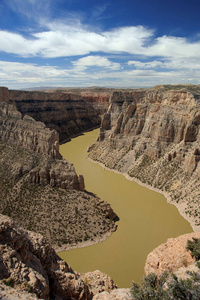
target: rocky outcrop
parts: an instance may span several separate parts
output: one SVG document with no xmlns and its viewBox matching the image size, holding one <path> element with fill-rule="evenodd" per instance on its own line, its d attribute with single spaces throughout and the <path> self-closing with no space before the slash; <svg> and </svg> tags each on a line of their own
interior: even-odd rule
<svg viewBox="0 0 200 300">
<path fill-rule="evenodd" d="M 0 283 L 0 294 L 1 300 L 37 300 L 39 299 L 36 295 L 29 292 L 24 291 L 20 290 L 17 290 L 11 287 L 6 285 L 7 284 Z"/>
<path fill-rule="evenodd" d="M 101 281 L 101 291 L 107 290 L 110 291 L 116 287 L 111 279 L 107 276 L 98 271 L 87 275 L 90 280 L 90 285 L 87 284 L 80 275 L 72 270 L 70 266 L 65 261 L 61 260 L 54 250 L 42 235 L 27 231 L 26 231 L 19 227 L 8 217 L 0 215 L 0 253 L 1 257 L 0 264 L 0 279 L 5 283 L 15 288 L 16 290 L 27 291 L 34 294 L 40 299 L 48 299 L 57 297 L 57 299 L 83 299 L 87 300 L 92 299 L 94 295 L 94 291 L 98 293 L 99 288 L 99 284 Z M 18 293 L 13 290 L 13 294 L 15 295 Z M 33 297 L 32 299 L 38 299 Z"/>
<path fill-rule="evenodd" d="M 89 148 L 91 158 L 102 163 L 107 167 L 128 174 L 129 176 L 137 179 L 143 183 L 154 187 L 166 193 L 172 201 L 178 207 L 181 212 L 190 222 L 194 230 L 199 230 L 200 218 L 198 211 L 200 199 L 199 195 L 200 161 L 200 90 L 200 86 L 160 86 L 149 89 L 141 89 L 133 91 L 120 91 L 114 92 L 110 100 L 110 105 L 107 113 L 103 116 L 98 141 Z"/>
<path fill-rule="evenodd" d="M 154 273 L 160 275 L 166 271 L 169 272 L 176 272 L 178 269 L 187 267 L 193 264 L 194 260 L 191 255 L 190 252 L 186 250 L 187 242 L 188 240 L 192 240 L 194 238 L 200 239 L 200 231 L 195 233 L 191 233 L 180 236 L 176 238 L 172 238 L 168 239 L 166 243 L 160 245 L 151 252 L 148 256 L 145 265 L 145 274 Z"/>
<path fill-rule="evenodd" d="M 60 141 L 64 141 L 69 139 L 74 136 L 84 131 L 92 129 L 100 125 L 100 119 L 99 114 L 89 102 L 84 101 L 81 95 L 70 93 L 48 93 L 36 91 L 20 91 L 10 90 L 0 87 L 0 102 L 6 102 L 10 104 L 14 104 L 17 108 L 22 114 L 22 116 L 26 115 L 30 116 L 36 120 L 45 123 L 47 127 L 54 129 L 59 133 Z"/>
<path fill-rule="evenodd" d="M 104 114 L 107 110 L 109 105 L 109 100 L 112 94 L 115 90 L 116 89 L 108 88 L 96 87 L 93 87 L 89 88 L 69 88 L 53 89 L 49 89 L 43 90 L 47 93 L 65 93 L 67 94 L 72 93 L 78 95 L 80 95 L 85 102 L 89 102 L 98 113 L 100 115 Z"/>
<path fill-rule="evenodd" d="M 61 158 L 59 151 L 59 138 L 58 134 L 55 130 L 51 130 L 46 127 L 44 123 L 37 122 L 32 118 L 28 116 L 22 117 L 22 114 L 12 105 L 2 102 L 0 105 L 0 140 L 5 142 L 9 144 L 19 146 L 53 158 Z"/>
<path fill-rule="evenodd" d="M 110 292 L 106 291 L 105 291 L 99 294 L 96 294 L 93 298 L 93 300 L 131 300 L 131 299 L 133 300 L 133 297 L 131 296 L 130 289 L 126 289 L 120 288 L 122 289 L 116 289 Z"/>
<path fill-rule="evenodd" d="M 30 157 L 26 163 L 26 167 L 18 162 L 14 162 L 10 167 L 12 169 L 11 176 L 14 179 L 20 176 L 26 175 L 26 181 L 43 185 L 49 184 L 52 186 L 62 187 L 63 188 L 80 189 L 84 190 L 84 180 L 82 176 L 78 178 L 74 168 L 73 164 L 61 159 L 62 157 L 59 152 L 59 141 L 58 134 L 55 130 L 51 130 L 45 126 L 45 124 L 36 121 L 28 116 L 22 117 L 21 113 L 17 111 L 15 107 L 6 103 L 0 103 L 0 140 L 8 145 L 14 145 L 34 152 L 33 157 L 37 156 L 35 161 Z M 38 157 L 36 153 L 43 155 Z"/>
<path fill-rule="evenodd" d="M 88 285 L 94 296 L 95 295 L 101 293 L 105 291 L 111 291 L 117 288 L 117 287 L 113 280 L 106 274 L 105 274 L 98 270 L 97 270 L 93 272 L 88 272 L 84 274 L 81 274 L 81 277 L 84 282 Z"/>
<path fill-rule="evenodd" d="M 97 242 L 104 239 L 110 235 L 116 228 L 114 220 L 116 216 L 109 204 L 95 196 L 84 191 L 84 179 L 82 175 L 77 176 L 73 164 L 61 158 L 58 149 L 58 135 L 55 131 L 48 128 L 41 122 L 37 122 L 28 116 L 22 117 L 21 113 L 17 111 L 15 107 L 6 103 L 0 103 L 0 183 L 0 212 L 6 215 L 10 216 L 25 228 L 36 231 L 46 236 L 54 245 L 66 248 L 75 247 L 78 243 L 89 242 Z"/>
</svg>

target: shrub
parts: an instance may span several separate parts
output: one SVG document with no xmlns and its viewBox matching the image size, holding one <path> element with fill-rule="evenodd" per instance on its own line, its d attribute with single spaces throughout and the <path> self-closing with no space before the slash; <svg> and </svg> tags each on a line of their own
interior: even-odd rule
<svg viewBox="0 0 200 300">
<path fill-rule="evenodd" d="M 165 284 L 167 277 L 168 279 L 168 275 L 169 274 L 165 273 L 159 278 L 158 277 L 156 274 L 152 273 L 151 273 L 143 278 L 141 286 L 140 286 L 136 283 L 133 282 L 132 284 L 131 291 L 131 295 L 132 295 L 134 299 L 141 300 L 157 299 L 155 300 L 163 299 L 168 299 L 166 291 L 163 289 L 163 285 Z"/>
<path fill-rule="evenodd" d="M 187 279 L 180 279 L 174 274 L 169 275 L 165 273 L 159 279 L 156 274 L 152 273 L 148 275 L 143 278 L 141 286 L 133 282 L 131 289 L 131 294 L 135 300 L 191 300 L 199 300 L 200 290 L 200 275 L 194 272 L 189 274 L 191 277 Z"/>
<path fill-rule="evenodd" d="M 10 277 L 6 279 L 4 279 L 2 281 L 3 283 L 8 286 L 13 287 L 14 287 L 14 279 Z"/>
<path fill-rule="evenodd" d="M 197 261 L 200 260 L 200 239 L 193 238 L 193 242 L 192 240 L 188 240 L 187 243 L 186 249 L 189 251 L 191 251 L 191 256 L 197 260 Z"/>
</svg>

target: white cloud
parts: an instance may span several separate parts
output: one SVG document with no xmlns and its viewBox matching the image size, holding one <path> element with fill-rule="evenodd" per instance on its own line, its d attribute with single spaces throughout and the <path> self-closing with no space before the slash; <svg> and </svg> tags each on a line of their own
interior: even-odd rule
<svg viewBox="0 0 200 300">
<path fill-rule="evenodd" d="M 200 70 L 200 62 L 199 58 L 177 58 L 175 59 L 162 59 L 162 61 L 156 60 L 146 62 L 136 61 L 128 61 L 128 63 L 126 63 L 130 66 L 133 66 L 138 69 L 158 69 L 179 70 Z"/>
<path fill-rule="evenodd" d="M 120 69 L 120 64 L 111 61 L 105 57 L 99 56 L 86 56 L 88 57 L 84 57 L 72 62 L 74 66 L 75 66 L 78 71 L 82 71 L 86 69 L 89 67 L 93 66 L 98 67 L 108 68 L 110 70 L 116 70 Z"/>
<path fill-rule="evenodd" d="M 164 36 L 156 38 L 154 45 L 146 48 L 144 52 L 144 54 L 148 55 L 149 56 L 156 56 L 171 57 L 175 58 L 180 57 L 200 57 L 200 41 L 194 43 L 190 43 L 186 38 L 175 37 L 171 36 Z"/>
<path fill-rule="evenodd" d="M 97 52 L 120 53 L 124 52 L 131 53 L 141 53 L 143 45 L 150 36 L 152 36 L 152 31 L 141 26 L 120 28 L 105 32 L 98 33 L 87 30 L 79 24 L 77 26 L 69 25 L 65 25 L 58 23 L 49 25 L 50 30 L 35 33 L 31 35 L 29 39 L 26 38 L 19 34 L 4 31 L 0 31 L 0 40 L 2 41 L 0 50 L 4 52 L 17 54 L 23 56 L 36 56 L 36 55 L 44 57 L 59 57 L 88 54 L 92 52 Z"/>
<path fill-rule="evenodd" d="M 0 61 L 0 85 L 6 86 L 10 88 L 18 88 L 46 86 L 89 86 L 96 85 L 103 86 L 124 87 L 147 86 L 152 86 L 158 84 L 189 83 L 192 77 L 192 82 L 197 84 L 200 80 L 200 70 L 186 69 L 188 70 L 174 70 L 162 71 L 154 69 L 136 69 L 132 70 L 118 69 L 119 68 L 113 69 L 109 67 L 110 61 L 97 56 L 96 59 L 96 63 L 94 60 L 95 56 L 89 56 L 84 59 L 80 59 L 74 62 L 74 67 L 70 69 L 59 68 L 52 66 L 39 66 L 35 64 L 27 64 L 21 63 Z M 99 66 L 95 71 L 91 73 L 89 68 L 84 67 L 96 66 L 97 58 L 99 61 Z M 80 72 L 79 68 L 83 70 Z"/>
<path fill-rule="evenodd" d="M 38 51 L 39 50 L 37 41 L 32 40 L 28 40 L 21 35 L 16 33 L 12 33 L 5 31 L 0 31 L 0 42 L 1 40 L 0 47 L 0 51 L 9 53 L 13 53 L 24 57 L 29 56 L 36 56 Z"/>
<path fill-rule="evenodd" d="M 16 54 L 20 56 L 27 57 L 35 56 L 47 58 L 64 57 L 78 55 L 87 55 L 91 53 L 100 53 L 120 54 L 125 53 L 135 55 L 142 55 L 145 57 L 157 57 L 170 59 L 185 58 L 189 59 L 200 58 L 200 41 L 192 43 L 185 38 L 165 36 L 154 38 L 153 31 L 142 26 L 134 26 L 117 28 L 104 32 L 95 32 L 82 25 L 78 20 L 70 21 L 68 25 L 61 22 L 46 23 L 43 19 L 43 25 L 45 24 L 47 30 L 30 34 L 29 38 L 26 37 L 20 34 L 7 31 L 0 31 L 0 51 L 8 53 Z"/>
<path fill-rule="evenodd" d="M 127 65 L 128 64 L 129 65 L 133 65 L 137 68 L 145 69 L 149 69 L 153 68 L 162 67 L 164 66 L 163 62 L 155 60 L 153 61 L 148 62 L 132 61 L 128 61 Z"/>
</svg>

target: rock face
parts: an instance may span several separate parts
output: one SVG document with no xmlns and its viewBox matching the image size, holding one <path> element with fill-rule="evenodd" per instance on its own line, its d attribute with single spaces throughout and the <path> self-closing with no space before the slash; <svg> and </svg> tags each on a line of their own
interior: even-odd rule
<svg viewBox="0 0 200 300">
<path fill-rule="evenodd" d="M 99 114 L 93 107 L 89 102 L 84 101 L 81 95 L 66 93 L 57 93 L 33 92 L 19 91 L 9 90 L 5 88 L 0 88 L 0 102 L 6 102 L 10 104 L 15 104 L 17 108 L 23 115 L 21 116 L 28 115 L 35 119 L 36 121 L 40 121 L 46 124 L 47 127 L 54 129 L 58 132 L 60 137 L 60 141 L 68 140 L 73 136 L 77 135 L 84 131 L 94 128 L 100 125 L 100 119 Z"/>
<path fill-rule="evenodd" d="M 110 293 L 107 291 L 105 291 L 99 294 L 96 294 L 93 298 L 93 300 L 131 300 L 131 299 L 133 300 L 133 297 L 132 297 L 129 289 L 125 289 L 121 288 L 122 289 L 117 289 L 110 292 Z"/>
<path fill-rule="evenodd" d="M 162 244 L 153 250 L 148 256 L 145 265 L 145 273 L 146 275 L 153 272 L 159 275 L 166 271 L 169 272 L 176 272 L 180 268 L 184 267 L 184 268 L 189 266 L 193 264 L 194 260 L 191 256 L 190 251 L 186 250 L 187 241 L 193 238 L 200 239 L 200 231 L 195 233 L 187 234 L 179 236 L 180 237 L 168 239 L 166 243 Z"/>
<path fill-rule="evenodd" d="M 84 273 L 86 274 L 81 274 L 81 277 L 85 283 L 89 286 L 94 296 L 95 295 L 101 293 L 105 291 L 111 291 L 117 288 L 117 287 L 112 279 L 106 274 L 105 274 L 98 270 L 97 270 L 93 272 Z"/>
<path fill-rule="evenodd" d="M 0 283 L 0 295 L 2 300 L 37 300 L 39 299 L 36 295 L 25 291 L 17 290 L 11 287 L 6 285 L 7 284 Z"/>
<path fill-rule="evenodd" d="M 68 88 L 44 90 L 47 93 L 63 93 L 70 94 L 68 93 L 76 94 L 80 95 L 85 102 L 89 102 L 98 113 L 100 115 L 101 115 L 107 111 L 109 104 L 109 100 L 112 94 L 115 89 L 109 88 L 92 87 L 90 88 Z"/>
<path fill-rule="evenodd" d="M 64 160 L 61 160 L 61 156 L 59 152 L 59 145 L 58 134 L 55 130 L 51 130 L 42 123 L 41 122 L 37 122 L 29 116 L 22 117 L 21 113 L 17 111 L 15 107 L 6 103 L 0 103 L 0 140 L 7 143 L 9 145 L 14 145 L 43 155 L 41 162 L 33 162 L 26 166 L 25 170 L 23 170 L 23 166 L 18 165 L 13 172 L 13 177 L 26 174 L 26 180 L 33 183 L 45 185 L 48 184 L 59 187 L 66 188 L 85 189 L 82 176 L 79 183 L 79 179 L 72 164 Z"/>
<path fill-rule="evenodd" d="M 46 127 L 44 123 L 37 122 L 32 118 L 28 116 L 22 117 L 22 114 L 12 105 L 2 102 L 0 105 L 0 140 L 4 141 L 10 144 L 22 147 L 53 158 L 61 158 L 59 151 L 59 135 L 55 130 L 51 130 Z"/>
<path fill-rule="evenodd" d="M 107 113 L 103 115 L 98 141 L 89 148 L 91 158 L 100 162 L 111 168 L 127 174 L 138 179 L 142 182 L 159 189 L 168 194 L 172 200 L 179 208 L 183 214 L 190 222 L 194 230 L 199 230 L 200 221 L 198 210 L 200 198 L 199 193 L 200 163 L 200 150 L 199 146 L 200 140 L 200 86 L 159 86 L 147 90 L 143 89 L 132 91 L 120 91 L 114 92 L 110 100 L 110 105 Z"/>
<path fill-rule="evenodd" d="M 86 274 L 90 277 L 92 288 L 83 281 L 80 275 L 73 271 L 67 263 L 61 260 L 49 243 L 41 235 L 21 229 L 9 218 L 0 214 L 0 253 L 1 257 L 0 264 L 0 278 L 6 283 L 11 285 L 16 289 L 24 291 L 28 291 L 34 294 L 40 299 L 48 299 L 56 297 L 59 299 L 83 299 L 87 300 L 92 299 L 95 290 L 98 292 L 98 285 L 100 280 L 101 282 L 102 292 L 106 289 L 110 290 L 116 287 L 110 278 L 106 277 L 110 283 L 105 285 L 103 283 L 106 275 L 98 271 L 98 274 L 99 281 L 92 280 L 98 275 Z"/>
<path fill-rule="evenodd" d="M 55 131 L 48 128 L 41 122 L 37 122 L 27 115 L 22 118 L 21 113 L 17 111 L 15 107 L 6 103 L 0 103 L 0 198 L 0 212 L 11 217 L 15 220 L 22 226 L 28 229 L 36 231 L 46 236 L 53 244 L 66 247 L 67 248 L 85 241 L 92 241 L 97 238 L 101 240 L 116 229 L 115 221 L 113 221 L 116 216 L 109 204 L 95 196 L 84 191 L 84 179 L 82 175 L 77 175 L 73 165 L 60 157 L 59 150 L 58 135 Z"/>
</svg>

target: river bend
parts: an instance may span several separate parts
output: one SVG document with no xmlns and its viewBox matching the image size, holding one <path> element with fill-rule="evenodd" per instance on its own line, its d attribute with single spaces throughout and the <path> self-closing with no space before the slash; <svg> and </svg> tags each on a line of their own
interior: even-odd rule
<svg viewBox="0 0 200 300">
<path fill-rule="evenodd" d="M 132 280 L 139 282 L 144 274 L 144 266 L 146 258 L 149 252 L 169 238 L 176 237 L 182 234 L 192 232 L 191 226 L 184 218 L 180 216 L 176 207 L 167 203 L 163 195 L 155 192 L 126 179 L 124 176 L 105 170 L 99 165 L 88 160 L 87 157 L 87 148 L 94 142 L 98 135 L 99 129 L 86 133 L 74 139 L 60 147 L 60 152 L 64 158 L 73 163 L 78 174 L 83 174 L 85 180 L 86 190 L 92 192 L 109 203 L 120 219 L 117 231 L 105 241 L 99 244 L 84 248 L 67 251 L 58 254 L 78 272 L 84 272 L 99 270 L 111 276 L 119 287 L 130 287 Z"/>
</svg>

